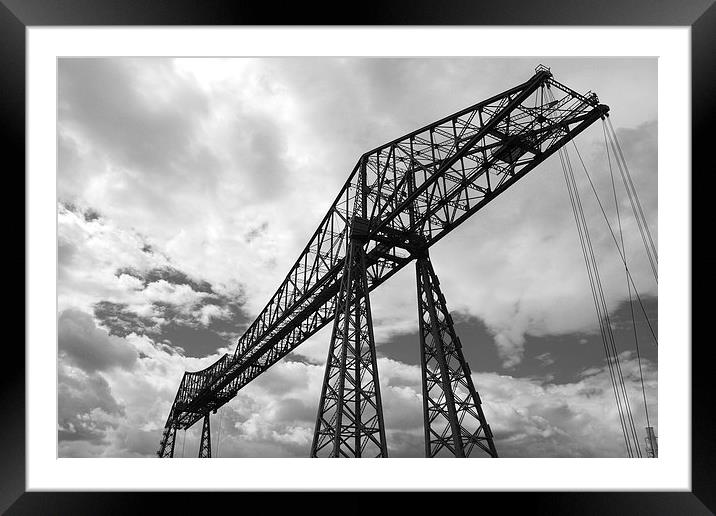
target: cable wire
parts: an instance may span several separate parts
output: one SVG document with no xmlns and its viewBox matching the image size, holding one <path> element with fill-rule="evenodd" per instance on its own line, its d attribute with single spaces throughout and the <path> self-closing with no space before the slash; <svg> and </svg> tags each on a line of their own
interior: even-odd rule
<svg viewBox="0 0 716 516">
<path fill-rule="evenodd" d="M 596 274 L 593 250 L 587 237 L 588 231 L 581 207 L 581 202 L 578 201 L 578 191 L 575 191 L 576 186 L 566 150 L 562 148 L 558 151 L 559 155 L 577 229 L 588 276 L 601 336 L 606 358 L 607 366 L 613 390 L 627 455 L 632 458 L 634 453 L 629 434 L 628 423 L 625 417 L 626 408 L 623 403 L 620 394 L 618 373 L 615 368 L 615 362 L 612 357 L 607 331 L 609 325 L 602 311 L 603 306 L 600 300 L 600 294 L 597 287 L 598 281 Z"/>
<path fill-rule="evenodd" d="M 581 163 L 586 176 L 600 208 L 603 216 L 609 229 L 610 233 L 620 255 L 622 262 L 625 266 L 629 280 L 639 303 L 650 331 L 655 342 L 658 346 L 658 339 L 652 326 L 640 295 L 629 270 L 625 254 L 622 251 L 617 240 L 606 213 L 602 204 L 590 175 L 576 145 L 573 142 L 577 155 Z"/>
<path fill-rule="evenodd" d="M 625 260 L 624 264 L 626 275 L 626 281 L 628 292 L 630 312 L 637 358 L 644 408 L 647 427 L 651 427 L 647 399 L 645 388 L 642 365 L 638 335 L 635 318 L 632 295 L 631 285 L 629 281 L 629 272 L 627 264 Z M 613 169 L 611 162 L 611 158 L 607 142 L 606 123 L 603 119 L 602 123 L 605 145 L 610 174 L 611 183 L 620 236 L 621 243 L 624 256 L 626 257 L 626 252 L 621 221 L 619 206 L 614 178 Z"/>
<path fill-rule="evenodd" d="M 568 153 L 566 148 L 560 148 L 558 153 L 562 164 L 563 172 L 568 191 L 584 257 L 591 288 L 611 382 L 614 391 L 617 408 L 628 457 L 634 457 L 635 451 L 638 458 L 642 456 L 629 400 L 614 337 L 596 260 L 583 208 Z M 554 97 L 549 87 L 548 96 Z M 617 249 L 621 252 L 617 241 Z M 592 183 L 592 189 L 596 193 Z"/>
<path fill-rule="evenodd" d="M 658 258 L 657 252 L 652 238 L 634 185 L 620 145 L 610 121 L 607 116 L 608 125 L 610 129 L 608 140 L 614 152 L 615 160 L 624 184 L 632 209 L 644 246 L 653 274 L 658 284 L 658 274 L 657 270 Z"/>
</svg>

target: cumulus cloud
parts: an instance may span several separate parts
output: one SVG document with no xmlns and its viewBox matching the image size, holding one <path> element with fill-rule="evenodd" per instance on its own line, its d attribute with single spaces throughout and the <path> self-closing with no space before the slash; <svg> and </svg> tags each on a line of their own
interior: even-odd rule
<svg viewBox="0 0 716 516">
<path fill-rule="evenodd" d="M 173 401 L 177 386 L 185 370 L 202 370 L 229 349 L 223 348 L 200 359 L 185 356 L 173 346 L 155 341 L 144 335 L 130 334 L 123 337 L 111 336 L 96 326 L 91 315 L 75 311 L 66 311 L 60 316 L 64 328 L 59 361 L 58 403 L 59 407 L 58 434 L 61 456 L 152 456 L 156 451 L 164 422 Z M 73 339 L 78 333 L 84 337 L 69 345 L 70 352 L 64 351 L 68 333 Z"/>
<path fill-rule="evenodd" d="M 614 399 L 610 376 L 606 367 L 599 367 L 583 374 L 583 378 L 575 382 L 562 384 L 545 383 L 537 379 L 517 378 L 489 373 L 474 375 L 475 382 L 484 393 L 483 404 L 492 429 L 498 440 L 501 456 L 508 457 L 625 457 L 626 451 Z M 621 363 L 639 438 L 643 439 L 643 429 L 646 425 L 641 394 L 637 360 L 627 354 L 622 356 Z M 657 383 L 656 370 L 650 362 L 643 362 L 647 397 L 649 401 L 650 418 L 656 420 Z"/>
<path fill-rule="evenodd" d="M 210 322 L 215 319 L 226 319 L 230 315 L 230 311 L 225 307 L 221 307 L 217 305 L 213 304 L 206 304 L 208 305 L 201 306 L 198 310 L 198 318 L 204 326 L 209 326 Z"/>
<path fill-rule="evenodd" d="M 114 339 L 114 344 L 130 349 L 138 356 L 129 367 L 110 367 L 98 372 L 93 363 L 86 361 L 75 363 L 70 356 L 60 354 L 59 417 L 60 456 L 153 456 L 179 381 L 184 370 L 199 370 L 216 360 L 225 349 L 201 359 L 185 357 L 173 348 L 153 341 L 145 336 L 131 335 Z M 521 378 L 493 373 L 472 374 L 482 398 L 484 409 L 495 435 L 501 456 L 624 456 L 608 371 L 601 366 L 584 370 L 576 382 L 555 385 L 538 378 Z M 251 456 L 306 457 L 310 448 L 324 369 L 322 365 L 283 360 L 240 391 L 238 396 L 212 417 L 214 450 L 221 456 Z M 397 457 L 420 457 L 423 453 L 422 404 L 419 367 L 380 357 L 378 364 L 390 455 Z M 643 408 L 640 402 L 638 366 L 628 352 L 620 357 L 635 416 L 640 422 Z M 185 433 L 180 432 L 181 448 L 176 450 L 177 456 L 193 456 L 198 448 L 200 427 L 196 426 Z M 643 365 L 651 411 L 656 405 L 656 372 L 652 363 L 645 361 Z M 74 318 L 87 322 L 89 315 L 72 314 Z"/>
<path fill-rule="evenodd" d="M 473 380 L 483 400 L 483 408 L 493 431 L 500 457 L 622 457 L 626 455 L 608 371 L 603 365 L 584 372 L 578 381 L 562 384 L 550 384 L 535 378 L 520 378 L 492 373 L 473 374 Z M 258 457 L 308 457 L 312 439 L 323 367 L 293 362 L 281 362 L 240 392 L 237 397 L 212 418 L 214 446 L 219 448 L 219 456 Z M 378 361 L 389 450 L 391 457 L 422 457 L 424 452 L 422 406 L 419 368 L 384 358 Z M 637 364 L 633 357 L 623 355 L 622 364 L 638 432 L 641 438 L 644 418 Z M 643 363 L 652 420 L 656 420 L 656 372 L 652 363 Z M 186 441 L 185 455 L 192 456 L 198 448 L 200 427 L 194 427 L 180 438 Z"/>
<path fill-rule="evenodd" d="M 243 288 L 235 282 L 212 284 L 204 279 L 192 277 L 175 266 L 158 245 L 153 245 L 135 230 L 119 228 L 116 224 L 103 217 L 87 217 L 87 211 L 73 205 L 58 204 L 58 304 L 61 312 L 70 308 L 93 313 L 112 335 L 123 336 L 132 333 L 145 333 L 155 338 L 163 334 L 174 344 L 188 352 L 202 356 L 230 343 L 247 323 L 247 317 L 243 308 L 244 300 Z"/>
</svg>

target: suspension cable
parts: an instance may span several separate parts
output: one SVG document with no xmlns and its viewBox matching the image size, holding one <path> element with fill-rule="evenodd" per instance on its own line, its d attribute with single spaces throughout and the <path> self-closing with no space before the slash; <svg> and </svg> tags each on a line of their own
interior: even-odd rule
<svg viewBox="0 0 716 516">
<path fill-rule="evenodd" d="M 628 419 L 625 414 L 629 409 L 622 400 L 619 387 L 623 382 L 623 378 L 619 379 L 620 371 L 615 368 L 618 358 L 613 356 L 609 338 L 611 330 L 611 325 L 608 319 L 608 312 L 604 313 L 603 292 L 600 287 L 600 283 L 592 246 L 582 208 L 568 155 L 565 149 L 560 149 L 558 153 L 563 167 L 563 172 L 578 233 L 588 275 L 592 294 L 607 364 L 625 444 L 627 455 L 633 458 L 634 452 L 631 442 Z"/>
<path fill-rule="evenodd" d="M 637 192 L 633 182 L 620 144 L 612 125 L 611 120 L 608 114 L 606 116 L 606 120 L 609 126 L 613 141 L 616 145 L 618 152 L 624 166 L 624 169 L 626 173 L 626 177 L 633 193 L 639 213 L 645 229 L 645 232 L 648 238 L 652 252 L 656 261 L 658 261 L 658 257 L 657 250 L 650 233 L 648 225 L 645 218 Z"/>
<path fill-rule="evenodd" d="M 186 437 L 186 433 L 187 429 L 185 427 L 184 430 L 182 446 L 182 457 L 183 459 L 185 455 L 184 454 Z"/>
<path fill-rule="evenodd" d="M 625 254 L 620 247 L 610 223 L 608 217 L 599 197 L 593 182 L 579 151 L 573 140 L 572 142 L 583 169 L 600 208 L 602 214 L 605 220 L 611 236 L 616 246 L 622 262 L 624 264 L 627 276 L 636 296 L 652 336 L 656 344 L 658 345 L 658 339 L 651 324 L 643 302 L 629 270 Z"/>
<path fill-rule="evenodd" d="M 648 408 L 640 349 L 633 304 L 632 287 L 644 314 L 645 319 L 655 341 L 658 346 L 658 341 L 652 327 L 638 291 L 631 276 L 626 258 L 626 252 L 622 225 L 618 202 L 611 158 L 606 130 L 606 123 L 603 121 L 603 131 L 605 139 L 605 145 L 609 167 L 611 183 L 618 223 L 621 246 L 617 240 L 598 194 L 577 146 L 572 139 L 572 143 L 581 163 L 586 176 L 604 217 L 625 268 L 626 279 L 631 318 L 638 364 L 641 388 L 647 426 L 651 426 Z M 642 239 L 645 245 L 645 249 L 648 256 L 651 248 L 646 244 L 645 234 L 650 242 L 654 260 L 649 256 L 652 268 L 656 262 L 656 252 L 651 236 L 648 232 L 648 228 L 634 186 L 630 174 L 622 172 L 622 178 L 627 192 L 629 195 L 629 187 L 633 188 L 633 194 L 630 198 L 635 218 L 642 217 L 640 227 L 647 228 L 642 232 Z M 623 392 L 629 413 L 629 425 L 635 438 L 635 442 L 638 443 L 638 439 L 633 422 L 624 383 L 620 365 L 617 358 L 618 377 L 622 392 Z M 628 171 L 621 148 L 618 149 L 621 157 L 624 162 L 624 169 Z M 616 357 L 618 357 L 616 350 L 615 342 L 612 340 L 612 347 Z M 565 159 L 567 162 L 567 166 L 571 168 L 568 159 L 568 155 L 565 151 Z M 634 209 L 635 203 L 638 207 L 638 210 Z M 658 278 L 655 273 L 655 279 L 658 283 Z M 576 183 L 572 186 L 576 189 Z M 628 182 L 625 178 L 625 174 L 628 179 Z M 577 208 L 581 208 L 578 203 Z M 641 455 L 638 449 L 639 457 Z M 612 150 L 614 146 L 612 142 Z M 613 334 L 610 339 L 613 339 Z"/>
<path fill-rule="evenodd" d="M 629 279 L 629 269 L 625 260 L 624 264 L 626 275 L 626 282 L 628 291 L 629 303 L 636 352 L 643 400 L 647 427 L 651 427 L 646 393 L 645 388 L 638 335 L 635 318 L 631 286 Z M 606 151 L 610 174 L 611 184 L 618 224 L 621 243 L 624 256 L 626 257 L 626 252 L 618 202 L 611 158 L 607 142 L 606 123 L 603 119 L 602 124 Z"/>
<path fill-rule="evenodd" d="M 620 145 L 613 127 L 609 118 L 607 117 L 607 121 L 609 129 L 608 136 L 609 143 L 612 147 L 616 163 L 623 181 L 630 203 L 644 246 L 655 279 L 658 283 L 658 274 L 657 270 L 658 258 L 657 251 L 650 233 L 646 219 L 625 159 Z"/>
<path fill-rule="evenodd" d="M 596 260 L 585 216 L 568 153 L 566 148 L 560 148 L 559 153 L 568 190 L 588 274 L 604 348 L 615 397 L 618 412 L 628 456 L 633 458 L 635 450 L 637 455 L 641 458 L 641 452 L 628 397 L 607 307 Z M 550 88 L 548 88 L 548 96 L 554 98 Z M 632 446 L 629 433 L 634 440 L 634 449 Z"/>
</svg>

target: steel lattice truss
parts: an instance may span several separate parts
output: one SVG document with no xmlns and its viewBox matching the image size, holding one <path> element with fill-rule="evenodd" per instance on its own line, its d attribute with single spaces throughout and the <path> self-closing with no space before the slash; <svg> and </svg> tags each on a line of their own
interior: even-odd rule
<svg viewBox="0 0 716 516">
<path fill-rule="evenodd" d="M 362 243 L 357 239 L 350 243 L 349 254 L 336 303 L 336 312 L 311 452 L 311 457 L 387 457 L 387 450 L 371 317 L 365 254 Z"/>
<path fill-rule="evenodd" d="M 211 458 L 211 443 L 210 420 L 210 416 L 208 412 L 207 412 L 204 417 L 198 458 Z"/>
<path fill-rule="evenodd" d="M 517 86 L 363 154 L 308 243 L 267 305 L 238 341 L 233 355 L 226 355 L 203 371 L 184 373 L 165 428 L 187 428 L 234 397 L 239 390 L 331 321 L 336 313 L 336 300 L 344 272 L 349 240 L 350 221 L 356 216 L 368 220 L 368 235 L 364 251 L 368 290 L 376 288 L 412 260 L 414 250 L 430 247 L 609 111 L 594 94 L 581 95 L 554 80 L 548 69 L 540 67 L 532 78 Z M 171 432 L 165 431 L 158 455 L 165 456 L 171 441 Z M 552 91 L 554 101 L 547 94 L 547 87 Z"/>
<path fill-rule="evenodd" d="M 158 456 L 161 458 L 169 458 L 174 456 L 174 451 L 176 438 L 176 434 L 178 426 L 174 425 L 168 425 L 164 428 L 162 437 L 160 451 L 159 449 Z"/>
<path fill-rule="evenodd" d="M 461 343 L 457 335 L 436 275 L 428 256 L 423 256 L 416 261 L 416 273 L 418 289 L 418 309 L 421 346 L 421 364 L 424 413 L 426 417 L 425 432 L 426 457 L 436 457 L 446 450 L 451 456 L 469 457 L 476 446 L 492 457 L 497 456 L 491 431 L 481 407 L 481 401 L 473 383 L 469 368 L 463 355 Z"/>
</svg>

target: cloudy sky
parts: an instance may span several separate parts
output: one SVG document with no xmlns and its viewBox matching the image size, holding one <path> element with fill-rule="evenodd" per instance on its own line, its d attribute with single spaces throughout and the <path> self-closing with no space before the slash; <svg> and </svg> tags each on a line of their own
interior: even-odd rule
<svg viewBox="0 0 716 516">
<path fill-rule="evenodd" d="M 540 62 L 551 67 L 556 79 L 579 92 L 595 91 L 608 106 L 654 239 L 657 235 L 657 63 L 655 59 L 316 58 L 226 59 L 59 59 L 58 63 L 58 435 L 60 456 L 105 457 L 153 456 L 183 371 L 202 369 L 229 351 L 283 279 L 363 152 L 528 79 Z M 432 248 L 431 254 L 502 457 L 624 457 L 624 445 L 579 241 L 558 157 L 554 156 Z M 330 333 L 329 325 L 241 392 L 212 419 L 214 453 L 224 457 L 308 457 Z M 423 456 L 423 434 L 414 268 L 409 266 L 371 295 L 389 451 L 392 457 Z M 623 266 L 583 172 L 575 166 L 639 433 L 643 433 L 645 419 Z M 629 265 L 653 326 L 657 324 L 657 289 L 623 188 L 619 200 Z M 616 221 L 601 123 L 597 123 L 576 140 L 613 225 Z M 650 418 L 657 429 L 657 351 L 642 314 L 637 311 L 637 326 Z M 176 455 L 197 456 L 200 425 L 178 436 Z"/>
</svg>

